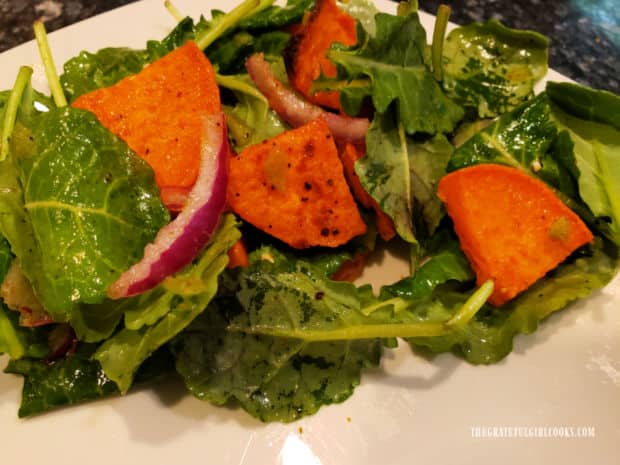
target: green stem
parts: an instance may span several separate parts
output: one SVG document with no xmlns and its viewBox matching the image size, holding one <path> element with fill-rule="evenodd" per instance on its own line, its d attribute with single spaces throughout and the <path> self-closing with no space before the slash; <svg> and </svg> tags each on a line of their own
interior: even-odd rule
<svg viewBox="0 0 620 465">
<path fill-rule="evenodd" d="M 449 320 L 444 325 L 449 328 L 465 326 L 475 315 L 486 302 L 493 292 L 494 288 L 494 283 L 492 280 L 488 280 L 477 289 L 469 298 L 457 313 Z"/>
<path fill-rule="evenodd" d="M 165 0 L 164 5 L 164 6 L 177 22 L 179 22 L 185 18 L 185 15 L 184 15 L 175 7 L 171 1 L 167 0 Z"/>
<path fill-rule="evenodd" d="M 393 305 L 393 312 L 397 313 L 407 308 L 408 304 L 403 298 L 399 297 L 395 297 L 390 299 L 371 305 L 361 308 L 360 312 L 366 316 L 370 315 L 374 312 L 389 305 Z"/>
<path fill-rule="evenodd" d="M 257 88 L 252 85 L 247 83 L 235 76 L 230 76 L 222 75 L 216 72 L 216 81 L 219 86 L 251 96 L 255 98 L 264 102 L 268 102 L 264 96 Z"/>
<path fill-rule="evenodd" d="M 4 161 L 8 155 L 10 138 L 13 132 L 19 107 L 21 102 L 24 91 L 29 83 L 33 71 L 31 67 L 22 66 L 19 71 L 14 85 L 6 104 L 1 136 L 0 141 L 0 161 Z"/>
<path fill-rule="evenodd" d="M 63 92 L 53 59 L 47 38 L 45 27 L 42 21 L 35 21 L 33 26 L 35 37 L 46 75 L 56 107 L 62 107 L 67 106 L 67 101 Z"/>
<path fill-rule="evenodd" d="M 261 5 L 261 0 L 245 0 L 245 1 L 225 15 L 219 18 L 211 28 L 202 36 L 196 38 L 196 43 L 200 49 L 204 50 L 216 40 L 225 32 L 247 16 L 251 12 Z"/>
<path fill-rule="evenodd" d="M 442 81 L 443 77 L 443 65 L 442 61 L 443 53 L 443 47 L 445 34 L 451 11 L 450 7 L 442 3 L 438 8 L 434 28 L 432 43 L 432 58 L 433 76 L 438 81 Z"/>
<path fill-rule="evenodd" d="M 371 82 L 369 78 L 362 78 L 351 80 L 340 80 L 328 78 L 318 79 L 313 81 L 310 90 L 310 95 L 320 91 L 340 90 L 346 88 L 366 88 L 370 86 Z M 328 57 L 332 54 L 328 51 Z"/>
<path fill-rule="evenodd" d="M 299 328 L 283 329 L 270 327 L 264 328 L 257 326 L 249 328 L 230 325 L 227 329 L 234 332 L 242 332 L 248 334 L 255 334 L 298 339 L 310 342 L 383 338 L 400 337 L 404 338 L 417 337 L 433 337 L 443 335 L 449 332 L 443 323 L 388 323 L 386 324 L 364 324 L 324 331 L 320 330 L 311 330 Z"/>
<path fill-rule="evenodd" d="M 399 338 L 435 337 L 449 334 L 457 328 L 465 326 L 483 306 L 493 292 L 494 286 L 493 281 L 488 280 L 475 291 L 452 318 L 443 322 L 360 324 L 329 330 L 316 330 L 300 328 L 276 328 L 269 326 L 265 327 L 257 326 L 249 327 L 230 325 L 227 329 L 233 332 L 299 339 L 311 342 L 401 337 Z M 395 299 L 391 299 L 375 306 L 365 308 L 363 312 L 368 315 L 368 308 L 376 309 L 389 304 L 394 304 Z"/>
</svg>

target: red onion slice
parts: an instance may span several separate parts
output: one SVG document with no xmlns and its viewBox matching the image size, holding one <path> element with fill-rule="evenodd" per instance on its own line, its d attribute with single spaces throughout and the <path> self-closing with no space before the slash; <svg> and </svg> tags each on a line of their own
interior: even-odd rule
<svg viewBox="0 0 620 465">
<path fill-rule="evenodd" d="M 145 247 L 144 257 L 125 272 L 108 289 L 108 296 L 113 299 L 123 298 L 142 293 L 156 286 L 166 278 L 191 263 L 207 243 L 218 223 L 226 204 L 226 197 L 228 173 L 227 169 L 228 145 L 224 115 L 220 114 L 205 117 L 202 134 L 201 149 L 201 161 L 197 180 L 189 194 L 186 205 L 175 219 L 159 231 L 153 242 Z"/>
<path fill-rule="evenodd" d="M 305 100 L 296 93 L 282 84 L 274 75 L 268 62 L 265 61 L 262 53 L 257 53 L 248 58 L 246 62 L 246 69 L 257 87 L 266 97 L 272 109 L 291 126 L 297 127 L 307 123 L 319 117 L 323 116 L 334 138 L 340 142 L 363 143 L 369 126 L 369 121 L 365 118 L 354 118 L 335 114 L 327 111 Z"/>
</svg>

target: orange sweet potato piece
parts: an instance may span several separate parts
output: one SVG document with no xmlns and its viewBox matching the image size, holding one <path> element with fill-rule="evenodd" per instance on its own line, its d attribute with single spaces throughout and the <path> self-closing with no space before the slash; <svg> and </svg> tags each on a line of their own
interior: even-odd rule
<svg viewBox="0 0 620 465">
<path fill-rule="evenodd" d="M 549 187 L 539 180 L 516 168 L 493 164 L 481 164 L 451 172 L 440 181 L 437 194 L 445 204 L 449 215 L 452 219 L 463 251 L 470 261 L 479 285 L 490 279 L 494 280 L 495 289 L 489 301 L 496 306 L 500 306 L 526 289 L 554 268 L 576 249 L 592 240 L 593 236 L 581 219 L 561 201 Z"/>
<path fill-rule="evenodd" d="M 139 156 L 148 162 L 155 172 L 156 181 L 162 192 L 162 198 L 175 197 L 190 190 L 197 177 L 200 158 L 201 115 L 220 112 L 220 96 L 212 65 L 192 40 L 187 43 L 147 66 L 138 74 L 126 78 L 111 87 L 99 89 L 81 96 L 73 103 L 74 107 L 88 110 L 94 113 L 103 125 L 126 142 Z"/>
<path fill-rule="evenodd" d="M 338 7 L 335 0 L 317 0 L 313 10 L 300 33 L 294 37 L 289 48 L 285 54 L 289 79 L 293 87 L 305 96 L 313 103 L 335 109 L 340 110 L 339 95 L 338 91 L 320 91 L 314 94 L 309 93 L 313 82 L 322 73 L 328 77 L 336 77 L 336 69 L 333 63 L 325 56 L 332 43 L 337 42 L 347 45 L 352 45 L 356 43 L 356 20 Z"/>
<path fill-rule="evenodd" d="M 323 118 L 319 118 L 303 126 L 283 133 L 271 139 L 247 148 L 238 155 L 231 155 L 229 167 L 228 201 L 232 210 L 242 218 L 258 228 L 296 248 L 316 246 L 336 247 L 365 232 L 366 228 L 347 185 L 334 141 Z"/>
<path fill-rule="evenodd" d="M 230 269 L 240 267 L 249 267 L 249 258 L 246 246 L 242 238 L 241 237 L 228 251 L 229 262 L 226 268 Z"/>
<path fill-rule="evenodd" d="M 346 178 L 351 188 L 356 199 L 366 208 L 371 208 L 375 211 L 378 231 L 384 241 L 388 241 L 395 237 L 396 233 L 393 221 L 380 207 L 378 203 L 369 195 L 363 187 L 355 171 L 354 167 L 357 160 L 365 156 L 365 152 L 364 148 L 348 143 L 340 154 Z"/>
</svg>

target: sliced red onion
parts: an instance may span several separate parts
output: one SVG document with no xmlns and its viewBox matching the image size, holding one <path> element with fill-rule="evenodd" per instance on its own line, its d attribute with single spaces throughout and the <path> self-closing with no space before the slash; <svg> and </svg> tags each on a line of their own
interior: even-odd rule
<svg viewBox="0 0 620 465">
<path fill-rule="evenodd" d="M 265 61 L 262 53 L 257 53 L 248 58 L 246 62 L 246 69 L 257 87 L 266 97 L 272 109 L 291 126 L 297 127 L 307 123 L 321 116 L 325 118 L 327 124 L 335 139 L 341 142 L 363 143 L 369 126 L 369 121 L 365 118 L 353 118 L 348 116 L 338 115 L 327 111 L 305 100 L 292 90 L 283 85 L 274 75 L 268 62 Z"/>
<path fill-rule="evenodd" d="M 124 272 L 108 289 L 108 295 L 112 300 L 142 293 L 156 286 L 166 278 L 191 263 L 207 243 L 218 223 L 226 204 L 226 197 L 228 173 L 227 169 L 228 145 L 224 115 L 220 114 L 206 117 L 203 126 L 201 146 L 201 161 L 197 180 L 189 194 L 186 205 L 175 219 L 159 231 L 153 243 L 146 245 L 143 259 Z"/>
</svg>

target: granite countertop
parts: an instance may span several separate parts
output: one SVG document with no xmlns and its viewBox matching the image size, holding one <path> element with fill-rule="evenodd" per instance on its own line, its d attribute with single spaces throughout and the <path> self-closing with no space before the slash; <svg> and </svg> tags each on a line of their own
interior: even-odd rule
<svg viewBox="0 0 620 465">
<path fill-rule="evenodd" d="M 550 67 L 584 84 L 597 88 L 620 93 L 620 9 L 616 0 L 458 0 L 447 2 L 452 6 L 452 21 L 461 24 L 489 19 L 494 16 L 509 27 L 534 29 L 550 38 Z M 34 20 L 43 19 L 49 32 L 75 22 L 131 2 L 132 0 L 0 0 L 0 52 L 32 38 L 31 26 Z M 434 0 L 419 0 L 421 9 L 433 13 L 441 2 Z"/>
</svg>

